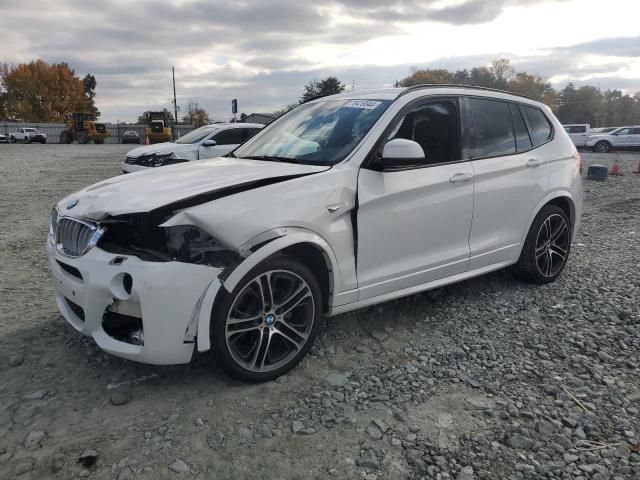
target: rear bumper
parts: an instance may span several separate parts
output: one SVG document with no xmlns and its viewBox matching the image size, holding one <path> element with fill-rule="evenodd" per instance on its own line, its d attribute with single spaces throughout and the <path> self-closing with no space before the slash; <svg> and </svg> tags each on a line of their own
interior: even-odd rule
<svg viewBox="0 0 640 480">
<path fill-rule="evenodd" d="M 109 353 L 132 360 L 152 364 L 177 364 L 190 362 L 194 348 L 200 300 L 220 271 L 213 268 L 176 262 L 147 262 L 131 256 L 118 265 L 109 264 L 117 256 L 95 247 L 81 257 L 75 259 L 62 256 L 48 240 L 47 250 L 54 286 L 56 302 L 63 316 L 80 333 L 92 337 L 100 348 Z M 136 311 L 141 319 L 144 341 L 144 345 L 137 345 L 112 336 L 105 329 L 105 313 L 112 309 L 129 314 Z M 123 278 L 125 274 L 131 275 L 132 281 L 129 294 L 123 286 Z"/>
</svg>

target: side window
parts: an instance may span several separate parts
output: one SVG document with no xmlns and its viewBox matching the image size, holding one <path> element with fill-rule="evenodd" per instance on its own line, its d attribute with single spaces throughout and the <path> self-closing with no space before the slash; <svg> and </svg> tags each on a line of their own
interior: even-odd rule
<svg viewBox="0 0 640 480">
<path fill-rule="evenodd" d="M 217 145 L 233 145 L 241 143 L 243 137 L 241 128 L 230 128 L 221 131 L 212 137 L 213 140 L 215 140 Z"/>
<path fill-rule="evenodd" d="M 243 131 L 242 140 L 243 142 L 255 135 L 260 129 L 256 128 L 246 128 L 241 130 Z"/>
<path fill-rule="evenodd" d="M 425 165 L 457 161 L 461 159 L 460 148 L 459 122 L 458 107 L 456 102 L 451 100 L 444 100 L 440 101 L 432 101 L 417 106 L 409 111 L 397 122 L 387 140 L 401 138 L 415 141 L 421 146 L 425 154 Z"/>
<path fill-rule="evenodd" d="M 546 117 L 540 109 L 522 105 L 520 107 L 523 114 L 528 125 L 531 136 L 534 146 L 541 145 L 550 139 L 552 133 L 552 129 L 550 124 Z"/>
<path fill-rule="evenodd" d="M 515 137 L 513 127 L 513 123 L 508 103 L 501 101 L 489 100 L 474 98 L 469 98 L 469 103 L 475 126 L 475 149 L 472 148 L 472 158 L 491 157 L 515 153 L 516 151 Z"/>
<path fill-rule="evenodd" d="M 616 135 L 626 135 L 630 134 L 632 129 L 628 128 L 624 128 L 616 132 L 615 131 Z"/>
<path fill-rule="evenodd" d="M 586 127 L 584 126 L 575 126 L 571 128 L 571 133 L 585 133 L 586 131 Z"/>
<path fill-rule="evenodd" d="M 640 128 L 636 128 L 632 129 L 632 130 L 631 134 L 636 135 L 640 135 Z"/>
<path fill-rule="evenodd" d="M 509 105 L 513 119 L 515 128 L 516 144 L 517 151 L 520 152 L 528 150 L 532 148 L 532 143 L 525 123 L 521 113 L 518 107 L 514 103 Z"/>
</svg>

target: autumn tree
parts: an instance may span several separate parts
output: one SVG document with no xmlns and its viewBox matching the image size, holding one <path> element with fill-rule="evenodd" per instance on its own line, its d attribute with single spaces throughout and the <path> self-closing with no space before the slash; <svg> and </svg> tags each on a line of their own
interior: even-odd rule
<svg viewBox="0 0 640 480">
<path fill-rule="evenodd" d="M 100 114 L 99 110 L 95 106 L 94 98 L 96 94 L 95 90 L 97 85 L 97 82 L 94 75 L 90 74 L 86 74 L 82 81 L 84 93 L 89 101 L 88 107 L 85 111 L 94 115 L 95 118 L 99 118 Z"/>
<path fill-rule="evenodd" d="M 189 101 L 187 107 L 187 113 L 182 117 L 183 122 L 193 125 L 197 128 L 207 124 L 211 123 L 209 115 L 204 109 L 199 106 L 198 102 Z"/>
<path fill-rule="evenodd" d="M 137 122 L 139 124 L 150 125 L 152 118 L 152 111 L 146 111 L 139 115 Z M 174 125 L 174 118 L 173 113 L 165 108 L 161 111 L 165 125 L 165 126 Z"/>
<path fill-rule="evenodd" d="M 308 84 L 304 86 L 304 91 L 299 103 L 302 103 L 311 99 L 341 93 L 345 90 L 345 84 L 344 86 L 336 76 L 330 76 L 322 80 L 313 80 Z"/>
<path fill-rule="evenodd" d="M 0 87 L 4 91 L 3 108 L 3 117 L 10 120 L 20 120 L 28 122 L 63 122 L 70 113 L 79 112 L 98 113 L 94 105 L 95 87 L 95 77 L 90 85 L 92 96 L 88 95 L 83 82 L 66 63 L 49 64 L 41 59 L 26 64 L 10 65 L 5 64 L 0 67 Z"/>
</svg>

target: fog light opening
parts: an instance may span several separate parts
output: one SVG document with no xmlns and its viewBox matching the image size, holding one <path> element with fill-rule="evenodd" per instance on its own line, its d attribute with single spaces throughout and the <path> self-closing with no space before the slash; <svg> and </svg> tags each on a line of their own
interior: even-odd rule
<svg viewBox="0 0 640 480">
<path fill-rule="evenodd" d="M 122 300 L 128 300 L 132 292 L 133 280 L 131 275 L 127 273 L 122 272 L 115 275 L 112 279 L 110 283 L 110 289 L 111 293 L 115 299 Z"/>
<path fill-rule="evenodd" d="M 128 295 L 130 295 L 132 290 L 132 286 L 133 280 L 131 275 L 127 273 L 128 274 L 124 274 L 123 281 L 123 287 L 125 291 Z"/>
<path fill-rule="evenodd" d="M 128 343 L 135 345 L 143 346 L 144 344 L 144 334 L 142 329 L 138 329 L 130 332 L 128 337 L 129 341 Z"/>
</svg>

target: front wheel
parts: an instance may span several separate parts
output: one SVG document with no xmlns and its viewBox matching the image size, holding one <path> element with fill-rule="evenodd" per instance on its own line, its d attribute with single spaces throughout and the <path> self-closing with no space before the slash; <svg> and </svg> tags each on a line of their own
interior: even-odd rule
<svg viewBox="0 0 640 480">
<path fill-rule="evenodd" d="M 24 141 L 26 144 L 30 144 L 31 142 L 31 141 L 30 137 L 26 136 L 28 137 L 25 137 Z"/>
<path fill-rule="evenodd" d="M 225 292 L 213 308 L 210 333 L 215 356 L 227 373 L 241 380 L 256 382 L 272 380 L 296 366 L 310 349 L 317 334 L 322 312 L 322 296 L 320 287 L 313 273 L 298 260 L 285 256 L 278 256 L 264 261 L 246 275 L 231 294 Z"/>
<path fill-rule="evenodd" d="M 596 143 L 594 147 L 594 151 L 598 153 L 608 153 L 611 149 L 611 145 L 609 142 L 605 141 L 601 141 L 597 143 Z"/>
<path fill-rule="evenodd" d="M 556 205 L 545 205 L 537 215 L 528 233 L 518 262 L 514 267 L 514 272 L 521 278 L 529 283 L 543 284 L 553 282 L 560 275 L 566 264 L 569 255 L 571 243 L 571 227 L 569 219 L 564 211 Z"/>
</svg>

